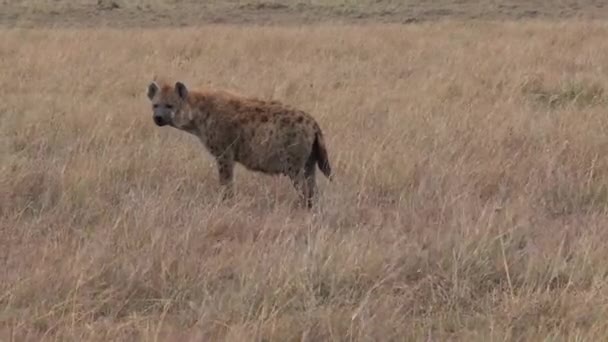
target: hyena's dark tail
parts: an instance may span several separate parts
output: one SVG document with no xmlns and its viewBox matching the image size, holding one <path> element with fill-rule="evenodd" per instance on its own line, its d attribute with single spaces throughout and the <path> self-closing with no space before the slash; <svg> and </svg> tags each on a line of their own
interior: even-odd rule
<svg viewBox="0 0 608 342">
<path fill-rule="evenodd" d="M 319 168 L 328 179 L 332 181 L 331 171 L 331 167 L 329 162 L 327 150 L 325 144 L 322 133 L 319 129 L 315 135 L 315 139 L 313 145 L 313 153 L 315 154 L 317 163 Z"/>
</svg>

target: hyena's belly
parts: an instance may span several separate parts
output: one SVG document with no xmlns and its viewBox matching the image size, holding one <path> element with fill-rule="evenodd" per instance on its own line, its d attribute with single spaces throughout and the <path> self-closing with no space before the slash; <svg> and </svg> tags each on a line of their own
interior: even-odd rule
<svg viewBox="0 0 608 342">
<path fill-rule="evenodd" d="M 249 130 L 249 134 L 245 134 L 238 149 L 237 160 L 246 167 L 252 170 L 269 173 L 288 173 L 302 168 L 311 153 L 313 140 L 301 132 L 294 128 L 290 129 L 279 130 L 270 125 L 255 127 L 257 128 Z"/>
</svg>

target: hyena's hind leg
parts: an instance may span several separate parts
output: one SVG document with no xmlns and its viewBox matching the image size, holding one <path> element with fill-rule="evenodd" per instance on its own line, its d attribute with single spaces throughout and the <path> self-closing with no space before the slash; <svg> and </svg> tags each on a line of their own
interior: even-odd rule
<svg viewBox="0 0 608 342">
<path fill-rule="evenodd" d="M 235 162 L 230 156 L 222 156 L 217 158 L 217 162 L 219 178 L 219 182 L 221 187 L 222 195 L 222 200 L 226 200 L 234 198 L 234 187 L 233 183 Z"/>
<path fill-rule="evenodd" d="M 300 205 L 309 209 L 313 206 L 316 194 L 316 180 L 315 175 L 316 159 L 314 158 L 314 154 L 311 154 L 302 169 L 295 171 L 289 173 L 289 176 L 300 197 Z"/>
<path fill-rule="evenodd" d="M 315 153 L 311 154 L 306 163 L 304 169 L 304 178 L 306 191 L 305 193 L 306 206 L 311 209 L 315 201 L 317 193 L 316 176 L 316 159 L 314 154 Z"/>
</svg>

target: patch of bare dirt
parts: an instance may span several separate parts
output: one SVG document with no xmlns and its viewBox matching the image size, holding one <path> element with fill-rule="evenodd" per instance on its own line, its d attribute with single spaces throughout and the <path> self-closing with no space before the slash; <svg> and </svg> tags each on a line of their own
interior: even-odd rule
<svg viewBox="0 0 608 342">
<path fill-rule="evenodd" d="M 386 0 L 362 1 L 356 5 L 348 5 L 336 1 L 302 2 L 291 0 L 280 2 L 251 0 L 250 2 L 237 1 L 209 1 L 201 2 L 190 0 L 137 0 L 133 1 L 119 0 L 26 0 L 20 1 L 6 0 L 0 3 L 0 27 L 97 27 L 101 26 L 122 27 L 159 27 L 192 26 L 213 23 L 269 25 L 278 24 L 306 24 L 322 22 L 357 23 L 373 22 L 394 23 L 406 23 L 432 21 L 447 19 L 468 20 L 472 19 L 491 20 L 550 19 L 578 18 L 583 19 L 608 19 L 608 4 L 600 0 L 561 1 L 539 0 L 510 0 L 506 1 L 468 0 L 406 1 L 398 5 Z"/>
</svg>

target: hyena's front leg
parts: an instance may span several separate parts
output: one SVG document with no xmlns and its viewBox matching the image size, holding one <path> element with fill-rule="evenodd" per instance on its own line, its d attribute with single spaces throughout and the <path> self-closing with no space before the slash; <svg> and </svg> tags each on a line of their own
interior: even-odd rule
<svg viewBox="0 0 608 342">
<path fill-rule="evenodd" d="M 219 175 L 219 182 L 222 189 L 222 199 L 225 200 L 232 198 L 234 194 L 233 176 L 235 164 L 234 159 L 230 156 L 223 156 L 217 158 L 218 169 Z"/>
</svg>

